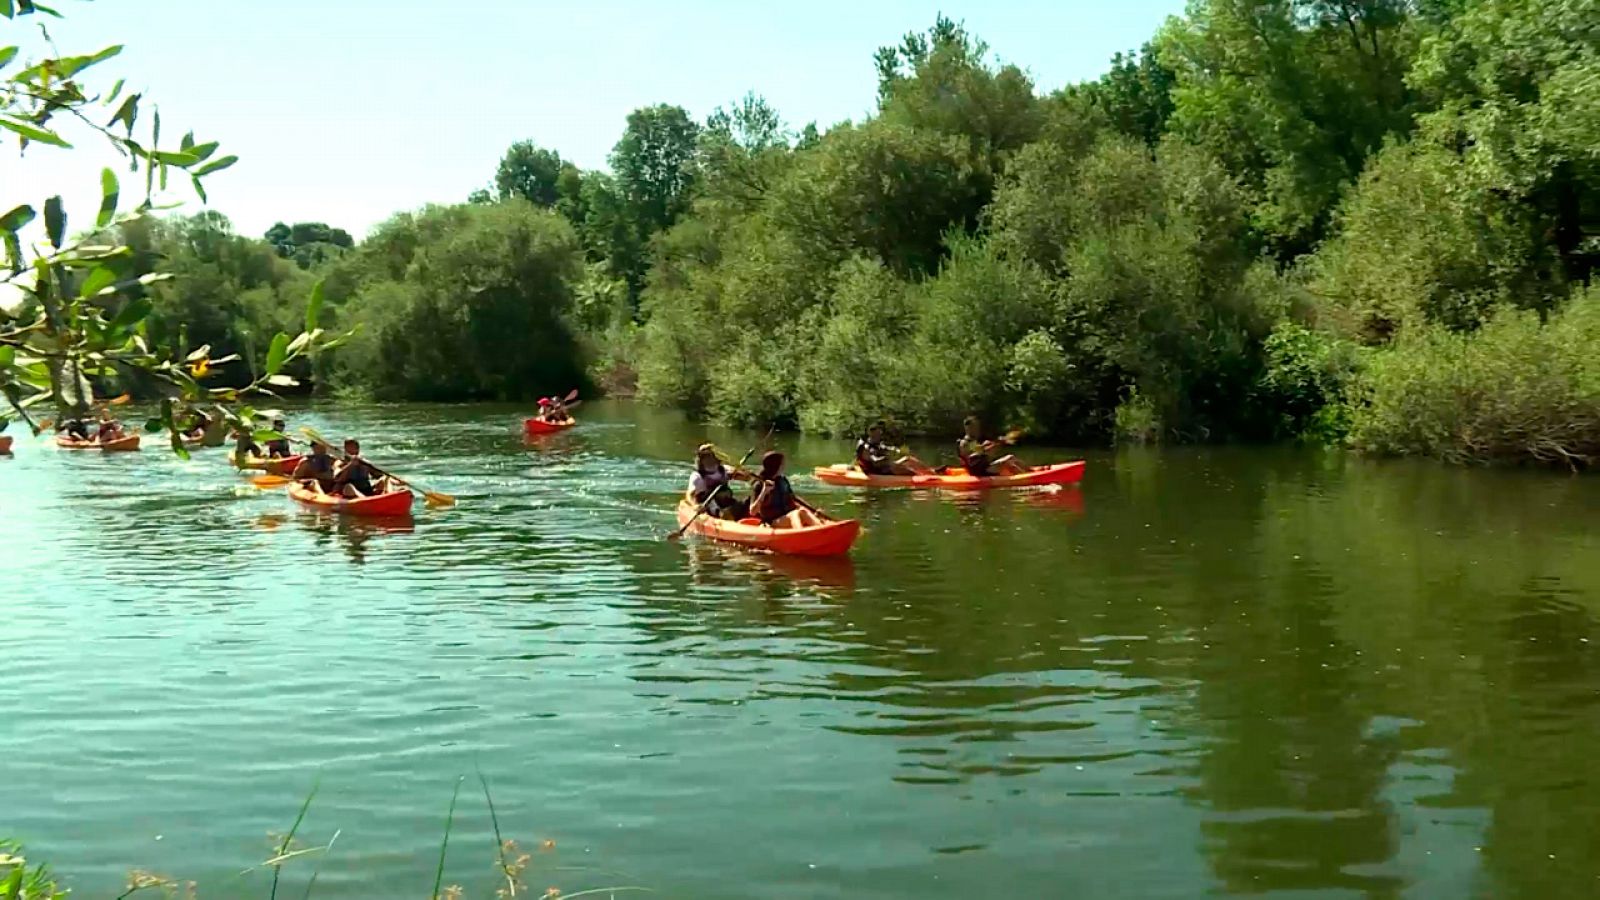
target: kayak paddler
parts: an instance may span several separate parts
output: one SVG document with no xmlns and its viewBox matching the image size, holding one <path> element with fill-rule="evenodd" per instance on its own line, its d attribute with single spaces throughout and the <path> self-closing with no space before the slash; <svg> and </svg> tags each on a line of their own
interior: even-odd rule
<svg viewBox="0 0 1600 900">
<path fill-rule="evenodd" d="M 958 456 L 969 474 L 976 477 L 988 477 L 996 475 L 1015 475 L 1029 471 L 1029 467 L 1018 461 L 1013 454 L 994 458 L 992 453 L 1006 445 L 998 441 L 982 439 L 982 422 L 977 416 L 968 416 L 963 423 L 965 435 L 957 441 Z"/>
<path fill-rule="evenodd" d="M 269 458 L 283 458 L 293 455 L 289 440 L 286 436 L 287 428 L 285 420 L 281 418 L 275 418 L 272 423 L 272 429 L 281 436 L 277 439 L 268 441 L 266 445 L 267 454 Z"/>
<path fill-rule="evenodd" d="M 690 480 L 686 495 L 687 500 L 697 506 L 707 503 L 706 514 L 721 519 L 742 519 L 747 511 L 747 504 L 737 498 L 731 488 L 731 482 L 737 480 L 750 481 L 752 476 L 744 472 L 729 472 L 717 455 L 715 446 L 710 443 L 703 443 L 697 448 L 695 470 Z"/>
<path fill-rule="evenodd" d="M 123 429 L 119 421 L 112 417 L 106 404 L 102 403 L 97 406 L 98 416 L 98 426 L 96 440 L 102 443 L 113 441 L 124 436 Z"/>
<path fill-rule="evenodd" d="M 782 472 L 786 457 L 782 452 L 774 450 L 764 454 L 760 472 L 754 476 L 752 495 L 749 508 L 750 515 L 758 519 L 764 524 L 770 525 L 793 513 L 797 524 L 803 527 L 821 524 L 824 520 L 815 514 L 814 510 L 795 494 L 786 476 Z"/>
<path fill-rule="evenodd" d="M 344 459 L 338 467 L 334 479 L 335 491 L 349 498 L 356 499 L 388 492 L 388 478 L 375 470 L 360 456 L 360 444 L 355 438 L 347 438 L 343 443 Z"/>
<path fill-rule="evenodd" d="M 880 420 L 869 427 L 866 434 L 857 441 L 855 457 L 856 465 L 862 472 L 870 475 L 905 476 L 931 473 L 932 469 L 915 457 L 907 454 L 894 458 L 892 450 L 884 441 L 885 423 Z"/>
<path fill-rule="evenodd" d="M 312 441 L 310 453 L 302 457 L 291 476 L 296 481 L 308 484 L 319 493 L 330 493 L 333 486 L 335 474 L 335 462 L 329 451 L 329 446 L 319 441 Z"/>
</svg>

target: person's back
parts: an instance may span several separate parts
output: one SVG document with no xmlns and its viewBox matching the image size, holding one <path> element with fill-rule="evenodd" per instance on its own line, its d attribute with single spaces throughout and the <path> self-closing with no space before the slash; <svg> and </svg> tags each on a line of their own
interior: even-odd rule
<svg viewBox="0 0 1600 900">
<path fill-rule="evenodd" d="M 334 477 L 334 461 L 326 446 L 318 443 L 313 443 L 311 452 L 300 460 L 291 476 L 294 480 L 304 482 L 313 482 L 325 491 L 332 486 Z"/>
</svg>

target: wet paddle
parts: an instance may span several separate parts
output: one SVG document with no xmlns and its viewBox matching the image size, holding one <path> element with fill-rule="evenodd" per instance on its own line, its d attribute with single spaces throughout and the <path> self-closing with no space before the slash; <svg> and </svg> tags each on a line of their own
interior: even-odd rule
<svg viewBox="0 0 1600 900">
<path fill-rule="evenodd" d="M 667 541 L 675 541 L 681 538 L 682 534 L 702 516 L 708 508 L 717 491 L 713 490 L 709 492 L 705 500 L 699 505 L 694 516 L 687 522 L 666 537 Z M 769 440 L 775 428 L 775 421 L 766 434 L 758 444 L 752 446 L 734 467 L 737 471 L 742 469 L 744 464 L 755 451 Z"/>
<path fill-rule="evenodd" d="M 380 475 L 385 476 L 408 486 L 417 488 L 422 494 L 429 506 L 454 506 L 458 502 L 453 495 L 428 490 L 419 485 L 395 475 L 363 459 L 367 466 Z M 309 427 L 302 427 L 301 431 L 314 442 L 321 443 L 331 448 L 335 446 L 319 433 Z"/>
</svg>

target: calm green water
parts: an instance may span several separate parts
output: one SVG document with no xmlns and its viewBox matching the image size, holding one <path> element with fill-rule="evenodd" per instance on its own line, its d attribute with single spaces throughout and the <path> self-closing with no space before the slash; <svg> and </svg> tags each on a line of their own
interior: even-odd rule
<svg viewBox="0 0 1600 900">
<path fill-rule="evenodd" d="M 73 455 L 25 441 L 0 468 L 0 833 L 24 838 L 86 897 L 112 896 L 133 866 L 199 880 L 205 896 L 266 896 L 263 873 L 242 876 L 321 778 L 302 832 L 312 842 L 339 835 L 315 885 L 317 897 L 427 896 L 454 781 L 465 774 L 446 878 L 492 896 L 492 830 L 474 769 L 488 776 L 504 833 L 534 847 L 533 889 L 645 885 L 670 898 L 1190 897 L 1239 893 L 1323 897 L 1599 897 L 1600 881 L 1600 479 L 1452 470 L 1297 451 L 1234 450 L 1093 454 L 1082 490 L 976 496 L 860 494 L 799 483 L 819 505 L 863 519 L 868 529 L 849 562 L 798 564 L 709 545 L 664 543 L 688 451 L 705 433 L 670 415 L 626 405 L 590 405 L 581 429 L 524 450 L 514 409 L 422 407 L 320 408 L 300 421 L 366 438 L 368 454 L 462 498 L 453 511 L 419 511 L 412 528 L 377 528 L 302 512 L 280 494 L 252 492 L 214 450 L 183 463 L 167 454 Z M 798 469 L 846 458 L 848 443 L 782 437 Z M 302 894 L 313 860 L 285 869 L 292 897 Z M 713 431 L 737 455 L 752 436 Z"/>
</svg>

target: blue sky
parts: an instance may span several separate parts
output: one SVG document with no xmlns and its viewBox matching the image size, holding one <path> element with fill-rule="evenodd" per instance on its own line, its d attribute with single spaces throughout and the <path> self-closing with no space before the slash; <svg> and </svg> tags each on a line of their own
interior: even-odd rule
<svg viewBox="0 0 1600 900">
<path fill-rule="evenodd" d="M 996 58 L 1025 67 L 1043 90 L 1101 74 L 1113 52 L 1137 47 L 1182 6 L 1181 0 L 943 0 L 820 0 L 771 4 L 710 0 L 653 3 L 612 0 L 481 0 L 460 4 L 400 0 L 97 0 L 59 0 L 67 20 L 49 24 L 63 52 L 87 52 L 109 43 L 125 43 L 124 55 L 99 69 L 107 85 L 118 76 L 159 104 L 166 133 L 193 129 L 242 161 L 209 181 L 211 205 L 231 217 L 241 233 L 260 234 L 275 220 L 323 220 L 361 235 L 391 213 L 433 202 L 456 202 L 488 181 L 507 144 L 529 138 L 586 167 L 602 167 L 630 109 L 657 102 L 682 104 L 696 119 L 752 90 L 765 96 L 794 128 L 814 119 L 822 126 L 871 113 L 875 89 L 873 49 L 928 26 L 941 11 L 988 42 Z M 26 185 L 31 203 L 58 191 L 81 223 L 97 201 L 96 172 L 107 156 L 34 147 L 21 165 L 26 177 L 17 181 L 14 156 L 4 157 L 8 195 Z M 36 48 L 35 25 L 12 23 L 5 42 Z"/>
</svg>

